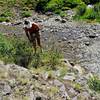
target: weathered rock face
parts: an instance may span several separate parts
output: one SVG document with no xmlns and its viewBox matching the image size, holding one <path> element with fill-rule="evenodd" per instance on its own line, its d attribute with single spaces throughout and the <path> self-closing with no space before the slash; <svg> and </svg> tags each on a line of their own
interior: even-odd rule
<svg viewBox="0 0 100 100">
<path fill-rule="evenodd" d="M 55 74 L 55 76 L 53 76 L 54 74 L 54 70 L 49 80 L 48 72 L 44 69 L 43 73 L 39 72 L 38 74 L 32 72 L 32 69 L 30 70 L 24 68 L 13 64 L 4 65 L 3 62 L 0 61 L 0 100 L 67 100 L 100 100 L 100 96 L 98 95 L 94 95 L 94 92 L 90 91 L 90 90 L 87 86 L 87 80 L 92 73 L 88 74 L 89 73 L 80 73 L 80 71 L 79 70 L 77 74 L 75 71 L 75 68 L 69 66 L 69 70 L 66 74 L 65 76 L 61 77 L 61 73 L 59 69 L 59 75 Z M 66 67 L 68 67 L 67 65 Z M 58 73 L 58 70 L 57 71 Z M 56 74 L 56 71 L 55 72 Z"/>
</svg>

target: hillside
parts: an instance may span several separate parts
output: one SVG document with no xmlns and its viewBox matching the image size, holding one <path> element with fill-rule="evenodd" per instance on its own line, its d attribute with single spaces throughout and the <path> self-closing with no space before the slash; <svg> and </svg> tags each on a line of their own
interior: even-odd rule
<svg viewBox="0 0 100 100">
<path fill-rule="evenodd" d="M 68 15 L 67 11 L 70 10 L 76 11 L 75 12 L 75 13 L 73 17 L 74 20 L 85 20 L 96 21 L 100 22 L 100 1 L 98 0 L 93 1 L 95 0 L 1 0 L 0 3 L 0 22 L 5 21 L 13 21 L 13 20 L 18 18 L 29 17 L 33 15 L 33 10 L 34 10 L 40 13 L 50 13 L 59 15 L 63 17 L 67 17 Z"/>
<path fill-rule="evenodd" d="M 72 67 L 67 65 L 67 63 L 65 63 L 68 70 L 67 73 L 64 74 L 65 71 L 60 69 L 56 70 L 44 70 L 44 68 L 40 68 L 34 69 L 29 70 L 14 64 L 8 64 L 6 65 L 2 62 L 0 62 L 0 99 L 3 100 L 99 100 L 100 98 L 100 94 L 92 91 L 88 88 L 90 87 L 94 89 L 100 89 L 100 87 L 92 87 L 90 86 L 95 85 L 94 81 L 95 82 L 100 85 L 100 79 L 98 82 L 97 80 L 93 75 L 92 73 L 86 72 L 84 74 L 84 70 L 80 68 L 80 70 L 77 70 L 78 66 L 79 65 L 76 65 L 77 67 Z M 83 72 L 81 71 L 83 70 Z"/>
<path fill-rule="evenodd" d="M 0 100 L 100 100 L 100 22 L 100 1 L 98 0 L 83 0 L 0 0 Z M 38 23 L 42 27 L 40 31 L 41 35 L 41 39 L 43 51 L 41 53 L 39 48 L 37 48 L 37 53 L 35 54 L 31 43 L 29 42 L 23 29 L 23 23 L 26 18 L 31 21 Z"/>
</svg>

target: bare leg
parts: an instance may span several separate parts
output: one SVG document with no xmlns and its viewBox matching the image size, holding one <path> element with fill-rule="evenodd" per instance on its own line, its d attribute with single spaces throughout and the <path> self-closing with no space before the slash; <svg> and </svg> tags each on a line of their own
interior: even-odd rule
<svg viewBox="0 0 100 100">
<path fill-rule="evenodd" d="M 35 55 L 36 53 L 36 49 L 37 51 L 36 46 L 36 38 L 34 34 L 30 34 L 31 38 L 31 42 L 33 46 L 34 50 Z"/>
<path fill-rule="evenodd" d="M 37 34 L 36 40 L 37 38 L 37 43 L 41 50 L 42 53 L 43 50 L 42 49 L 40 37 L 39 31 Z"/>
<path fill-rule="evenodd" d="M 34 39 L 32 43 L 33 43 L 34 51 L 35 55 L 36 53 L 36 49 L 37 51 L 36 46 L 36 39 Z"/>
</svg>

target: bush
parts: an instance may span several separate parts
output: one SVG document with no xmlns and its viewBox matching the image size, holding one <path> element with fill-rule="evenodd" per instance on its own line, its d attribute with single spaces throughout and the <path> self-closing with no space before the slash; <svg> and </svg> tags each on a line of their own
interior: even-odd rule
<svg viewBox="0 0 100 100">
<path fill-rule="evenodd" d="M 64 2 L 64 6 L 71 7 L 69 8 L 74 8 L 81 3 L 81 0 L 63 0 Z"/>
<path fill-rule="evenodd" d="M 80 4 L 77 8 L 77 12 L 76 15 L 82 16 L 85 12 L 86 10 L 86 5 L 84 3 Z"/>
<path fill-rule="evenodd" d="M 9 22 L 10 20 L 10 18 L 6 17 L 0 17 L 0 22 Z"/>
<path fill-rule="evenodd" d="M 96 14 L 95 13 L 96 17 L 96 21 L 100 22 L 100 3 L 98 3 L 94 5 L 94 11 Z"/>
<path fill-rule="evenodd" d="M 48 2 L 46 6 L 46 10 L 49 11 L 56 11 L 57 9 L 61 9 L 63 5 L 63 0 L 52 0 Z"/>
<path fill-rule="evenodd" d="M 38 53 L 34 55 L 33 53 L 33 49 L 30 44 L 30 43 L 25 40 L 24 38 L 20 37 L 13 36 L 9 37 L 5 36 L 4 35 L 0 33 L 0 60 L 2 60 L 6 63 L 14 63 L 21 66 L 26 67 L 34 67 L 36 68 L 40 66 L 50 66 L 50 68 L 54 69 L 56 65 L 60 64 L 59 63 L 59 60 L 62 56 L 57 49 L 51 48 L 50 49 L 50 50 L 45 51 L 42 53 L 38 52 Z"/>
<path fill-rule="evenodd" d="M 99 3 L 100 1 L 100 0 L 81 0 L 87 4 L 92 4 Z"/>
<path fill-rule="evenodd" d="M 96 12 L 94 12 L 93 8 L 88 8 L 85 13 L 83 17 L 85 19 L 92 19 L 90 20 L 96 19 Z"/>
<path fill-rule="evenodd" d="M 42 53 L 37 53 L 36 55 L 32 56 L 32 60 L 30 62 L 29 67 L 35 67 L 36 68 L 42 66 L 50 66 L 47 68 L 55 69 L 56 67 L 54 66 L 59 65 L 59 59 L 63 57 L 62 56 L 57 50 L 50 49 L 52 50 L 45 51 Z"/>
<path fill-rule="evenodd" d="M 0 15 L 2 17 L 11 17 L 13 15 L 10 10 L 4 10 Z"/>
<path fill-rule="evenodd" d="M 32 16 L 32 15 L 31 11 L 22 11 L 21 14 L 22 17 L 28 17 Z"/>
<path fill-rule="evenodd" d="M 6 62 L 13 62 L 13 57 L 11 55 L 11 51 L 12 53 L 13 45 L 9 42 L 11 41 L 6 40 L 5 35 L 4 37 L 1 33 L 0 35 L 0 59 L 5 61 Z"/>
<path fill-rule="evenodd" d="M 94 5 L 94 11 L 96 12 L 100 12 L 100 3 L 98 3 Z"/>
<path fill-rule="evenodd" d="M 0 22 L 5 22 L 3 21 L 8 22 L 9 22 L 11 17 L 13 17 L 13 16 L 12 12 L 8 9 L 4 10 L 3 10 L 0 15 Z"/>
<path fill-rule="evenodd" d="M 12 36 L 11 38 L 3 35 L 0 33 L 0 59 L 4 61 L 6 63 L 14 63 L 22 66 L 27 67 L 29 63 L 29 60 L 32 60 L 30 59 L 32 55 L 31 56 L 32 50 L 32 49 L 28 43 L 27 41 L 26 41 L 22 38 L 14 37 Z"/>
<path fill-rule="evenodd" d="M 96 76 L 92 76 L 94 77 L 90 77 L 90 79 L 88 81 L 89 88 L 97 92 L 100 92 L 100 79 Z"/>
<path fill-rule="evenodd" d="M 38 12 L 45 12 L 45 10 L 47 3 L 51 0 L 39 0 L 36 6 L 35 10 Z"/>
</svg>

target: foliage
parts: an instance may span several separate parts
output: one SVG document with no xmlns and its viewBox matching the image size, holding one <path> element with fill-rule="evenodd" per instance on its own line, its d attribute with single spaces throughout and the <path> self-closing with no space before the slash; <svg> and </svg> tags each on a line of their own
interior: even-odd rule
<svg viewBox="0 0 100 100">
<path fill-rule="evenodd" d="M 45 51 L 42 53 L 38 50 L 39 51 L 35 54 L 33 53 L 33 49 L 31 45 L 30 46 L 29 42 L 24 39 L 25 38 L 14 36 L 8 37 L 3 35 L 3 34 L 0 33 L 0 59 L 4 61 L 6 63 L 13 63 L 17 64 L 21 66 L 28 67 L 33 67 L 38 68 L 36 67 L 48 65 L 51 67 L 49 68 L 55 68 L 55 66 L 59 64 L 59 60 L 62 56 L 61 55 L 56 49 L 52 48 L 49 50 Z"/>
<path fill-rule="evenodd" d="M 0 17 L 0 22 L 9 22 L 11 20 L 7 17 Z"/>
<path fill-rule="evenodd" d="M 90 19 L 94 20 L 95 19 L 96 21 L 100 21 L 100 2 L 99 2 L 100 0 L 0 0 L 0 8 L 1 12 L 0 13 L 0 18 L 2 15 L 2 19 L 1 17 L 0 20 L 1 22 L 7 20 L 7 21 L 14 17 L 15 17 L 16 13 L 15 15 L 14 9 L 16 9 L 16 7 L 20 10 L 19 12 L 22 17 L 29 17 L 33 14 L 31 14 L 31 10 L 37 10 L 35 11 L 40 12 L 44 13 L 49 11 L 59 15 L 63 17 L 67 16 L 65 12 L 64 11 L 71 9 L 77 8 L 76 9 L 76 15 L 73 17 L 76 19 L 85 19 L 92 20 Z M 86 6 L 90 4 L 92 4 L 94 6 L 93 10 L 88 10 Z M 3 10 L 5 9 L 8 11 Z M 9 8 L 9 12 L 8 10 Z"/>
<path fill-rule="evenodd" d="M 36 68 L 40 66 L 50 66 L 50 68 L 55 69 L 55 66 L 58 65 L 59 65 L 59 60 L 62 56 L 57 50 L 51 49 L 52 50 L 45 51 L 42 53 L 38 53 L 34 55 L 33 56 L 31 61 L 29 65 L 30 68 L 32 66 Z"/>
<path fill-rule="evenodd" d="M 95 19 L 96 18 L 96 14 L 92 8 L 88 8 L 85 13 L 83 17 L 83 18 L 88 19 Z"/>
<path fill-rule="evenodd" d="M 76 19 L 82 19 L 95 20 L 100 22 L 100 3 L 98 3 L 93 6 L 95 7 L 90 8 L 92 7 L 88 8 L 87 8 L 85 4 L 83 4 L 77 7 L 77 12 L 75 16 L 73 17 Z"/>
<path fill-rule="evenodd" d="M 89 88 L 97 92 L 100 92 L 100 79 L 96 76 L 92 76 L 94 77 L 90 77 L 90 79 L 88 81 Z"/>
<path fill-rule="evenodd" d="M 46 4 L 51 0 L 39 0 L 36 6 L 35 10 L 38 12 L 45 12 Z"/>
<path fill-rule="evenodd" d="M 4 61 L 6 62 L 4 63 L 13 63 L 24 66 L 24 67 L 28 67 L 27 66 L 29 62 L 29 59 L 31 55 L 32 49 L 29 45 L 27 41 L 26 41 L 21 38 L 15 37 L 10 37 L 12 38 L 2 35 L 0 32 L 0 59 Z"/>
<path fill-rule="evenodd" d="M 56 11 L 57 9 L 61 9 L 63 5 L 63 0 L 51 0 L 47 3 L 46 7 L 47 5 L 46 10 L 49 11 Z"/>
<path fill-rule="evenodd" d="M 100 0 L 81 0 L 87 4 L 94 4 L 98 2 L 99 4 Z"/>
<path fill-rule="evenodd" d="M 13 61 L 13 57 L 9 54 L 11 54 L 11 50 L 13 47 L 13 45 L 9 42 L 11 41 L 7 41 L 5 37 L 1 34 L 0 35 L 0 57 L 1 59 L 6 61 L 7 62 L 12 62 Z M 10 58 L 10 59 L 9 60 L 9 58 Z"/>
<path fill-rule="evenodd" d="M 9 9 L 5 9 L 0 15 L 2 17 L 8 17 L 12 16 L 12 14 L 10 10 Z"/>
<path fill-rule="evenodd" d="M 10 21 L 10 17 L 14 17 L 13 16 L 12 12 L 8 9 L 3 9 L 1 13 L 0 14 L 0 22 L 4 22 L 2 21 L 9 22 Z"/>
<path fill-rule="evenodd" d="M 81 0 L 64 0 L 64 6 L 71 7 L 69 8 L 74 8 L 75 7 L 81 3 Z"/>
<path fill-rule="evenodd" d="M 85 13 L 86 9 L 86 5 L 84 3 L 80 4 L 77 8 L 77 12 L 76 15 L 81 16 Z"/>
<path fill-rule="evenodd" d="M 32 16 L 32 15 L 31 11 L 22 11 L 21 14 L 22 17 L 28 17 Z"/>
</svg>

